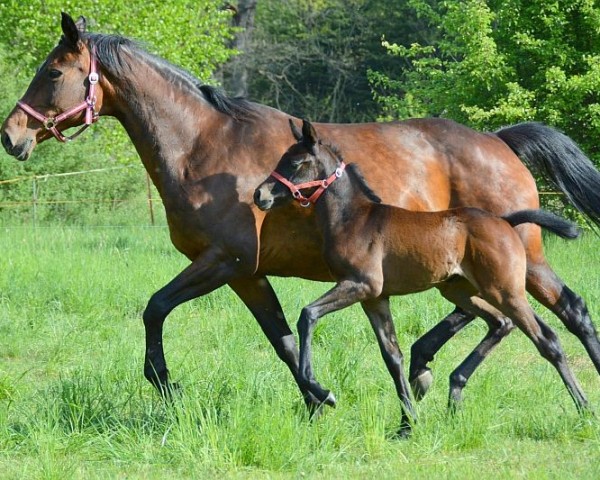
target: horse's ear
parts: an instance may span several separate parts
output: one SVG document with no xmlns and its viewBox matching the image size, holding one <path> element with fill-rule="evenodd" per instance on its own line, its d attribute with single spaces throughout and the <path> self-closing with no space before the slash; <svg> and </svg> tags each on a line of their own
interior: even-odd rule
<svg viewBox="0 0 600 480">
<path fill-rule="evenodd" d="M 304 119 L 302 129 L 302 140 L 306 147 L 310 150 L 313 155 L 316 155 L 317 148 L 319 141 L 316 131 L 313 126 L 308 120 Z"/>
<path fill-rule="evenodd" d="M 289 124 L 293 135 L 296 140 L 296 141 L 300 141 L 302 138 L 302 133 L 298 127 L 295 124 L 291 118 L 289 120 Z"/>
<path fill-rule="evenodd" d="M 75 23 L 76 26 L 79 32 L 84 33 L 86 32 L 87 24 L 86 18 L 84 16 L 80 16 L 76 22 Z"/>
<path fill-rule="evenodd" d="M 80 49 L 82 45 L 80 34 L 80 30 L 77 25 L 73 20 L 71 16 L 64 12 L 61 12 L 61 26 L 63 33 L 63 37 L 66 43 L 71 47 L 75 49 Z M 85 19 L 84 21 L 84 29 L 85 27 Z M 80 23 L 81 18 L 78 23 Z"/>
</svg>

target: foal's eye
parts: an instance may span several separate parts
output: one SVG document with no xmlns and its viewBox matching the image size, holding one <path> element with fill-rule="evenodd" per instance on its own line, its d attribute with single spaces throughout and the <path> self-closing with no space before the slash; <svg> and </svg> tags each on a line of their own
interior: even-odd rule
<svg viewBox="0 0 600 480">
<path fill-rule="evenodd" d="M 50 69 L 48 72 L 48 74 L 49 78 L 54 79 L 55 79 L 59 78 L 62 74 L 62 72 L 56 69 Z"/>
</svg>

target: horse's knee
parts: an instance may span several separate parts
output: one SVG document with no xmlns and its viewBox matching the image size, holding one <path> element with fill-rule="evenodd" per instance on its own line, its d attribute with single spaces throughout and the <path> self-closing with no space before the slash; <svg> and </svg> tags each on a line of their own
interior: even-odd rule
<svg viewBox="0 0 600 480">
<path fill-rule="evenodd" d="M 297 328 L 300 335 L 308 333 L 312 327 L 318 319 L 315 309 L 313 309 L 308 306 L 302 309 L 299 319 L 297 323 Z"/>
<path fill-rule="evenodd" d="M 148 303 L 143 313 L 143 321 L 147 328 L 157 324 L 161 324 L 172 309 L 171 307 L 158 292 L 153 294 Z"/>
<path fill-rule="evenodd" d="M 298 349 L 295 338 L 293 334 L 289 334 L 281 337 L 274 343 L 274 347 L 278 357 L 286 362 L 293 360 L 296 364 L 298 356 Z"/>
</svg>

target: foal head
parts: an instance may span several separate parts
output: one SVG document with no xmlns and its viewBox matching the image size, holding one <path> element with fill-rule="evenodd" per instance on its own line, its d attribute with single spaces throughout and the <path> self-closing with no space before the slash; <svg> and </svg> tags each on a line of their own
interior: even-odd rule
<svg viewBox="0 0 600 480">
<path fill-rule="evenodd" d="M 295 199 L 304 207 L 316 202 L 334 180 L 342 176 L 345 171 L 354 179 L 358 181 L 360 188 L 372 201 L 380 202 L 379 198 L 369 187 L 355 164 L 345 165 L 341 155 L 337 148 L 322 143 L 311 123 L 304 119 L 301 133 L 290 118 L 290 126 L 297 143 L 291 146 L 281 158 L 271 175 L 255 189 L 254 200 L 256 205 L 262 210 L 268 210 Z"/>
</svg>

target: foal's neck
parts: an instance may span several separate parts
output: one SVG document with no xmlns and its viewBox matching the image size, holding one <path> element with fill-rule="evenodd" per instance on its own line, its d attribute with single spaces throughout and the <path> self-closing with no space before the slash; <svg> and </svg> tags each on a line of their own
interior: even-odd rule
<svg viewBox="0 0 600 480">
<path fill-rule="evenodd" d="M 315 204 L 315 213 L 320 227 L 325 234 L 330 234 L 334 235 L 342 233 L 348 223 L 356 220 L 358 216 L 364 212 L 364 207 L 374 203 L 364 193 L 350 170 L 346 168 L 341 176 L 334 181 Z"/>
</svg>

